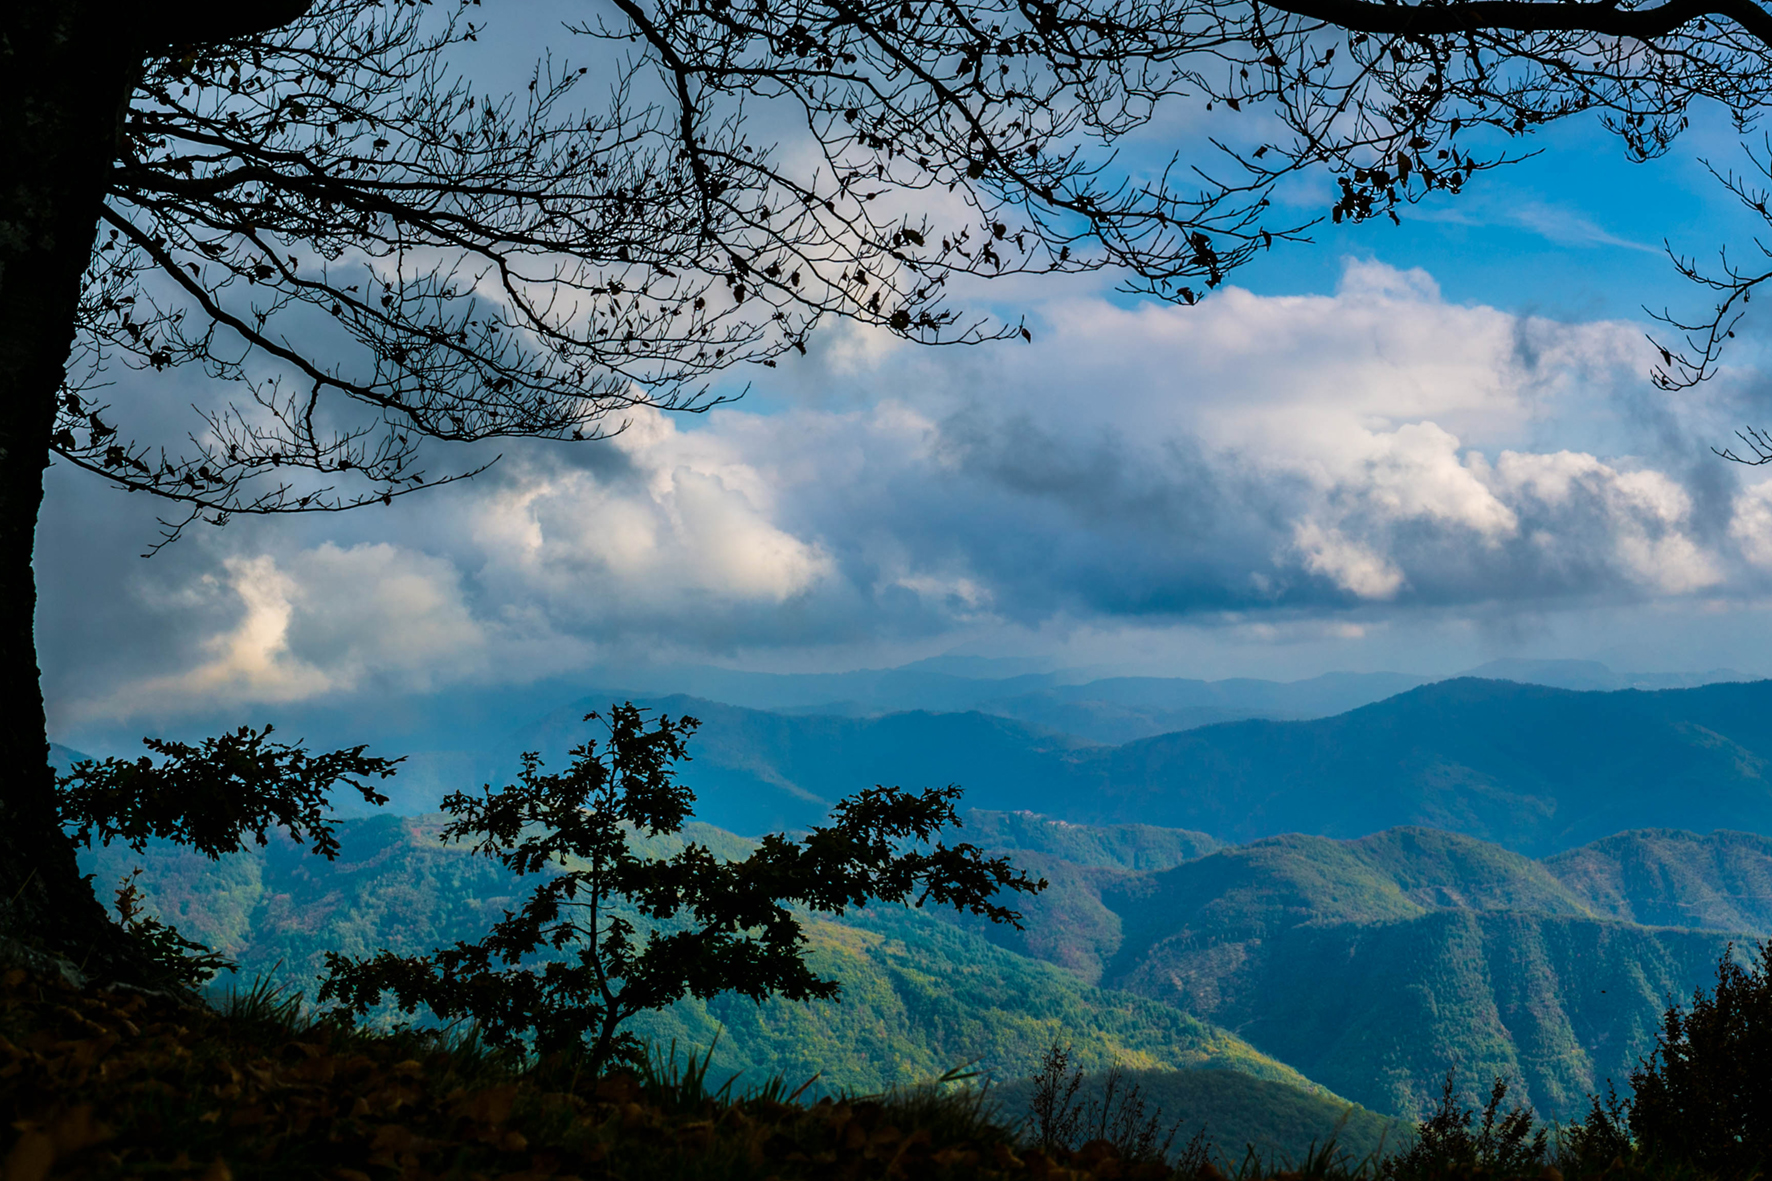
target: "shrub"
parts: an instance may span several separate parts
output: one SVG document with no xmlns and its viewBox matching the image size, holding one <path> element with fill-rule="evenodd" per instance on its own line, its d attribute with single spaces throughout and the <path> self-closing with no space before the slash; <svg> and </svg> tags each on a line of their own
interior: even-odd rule
<svg viewBox="0 0 1772 1181">
<path fill-rule="evenodd" d="M 1504 1078 L 1494 1078 L 1488 1099 L 1480 1114 L 1462 1102 L 1456 1092 L 1456 1070 L 1447 1071 L 1438 1108 L 1417 1125 L 1416 1139 L 1405 1151 L 1384 1160 L 1379 1172 L 1388 1181 L 1414 1181 L 1458 1171 L 1479 1170 L 1499 1176 L 1520 1176 L 1538 1172 L 1545 1163 L 1548 1149 L 1548 1131 L 1536 1126 L 1532 1112 L 1519 1104 L 1504 1113 L 1502 1107 L 1509 1089 Z"/>
<path fill-rule="evenodd" d="M 403 1013 L 426 1007 L 443 1019 L 469 1018 L 497 1044 L 532 1043 L 544 1055 L 589 1055 L 583 1065 L 597 1071 L 613 1059 L 642 1064 L 643 1048 L 623 1024 L 641 1011 L 663 1008 L 688 995 L 704 998 L 731 991 L 759 1001 L 774 995 L 796 1000 L 835 997 L 839 985 L 816 975 L 803 960 L 804 934 L 792 907 L 838 915 L 873 900 L 931 902 L 1019 926 L 1020 914 L 994 900 L 1000 891 L 1032 893 L 1046 886 L 969 844 L 928 846 L 942 829 L 957 824 L 958 786 L 912 793 L 876 785 L 835 806 L 831 822 L 796 840 L 772 833 L 745 860 L 724 862 L 693 841 L 669 858 L 641 856 L 629 838 L 678 834 L 691 815 L 694 796 L 674 774 L 697 721 L 660 715 L 649 728 L 641 710 L 629 704 L 610 709 L 606 741 L 577 747 L 564 774 L 543 774 L 537 754 L 525 753 L 519 783 L 473 796 L 453 792 L 442 804 L 452 817 L 443 839 L 474 841 L 474 853 L 498 860 L 517 875 L 540 878 L 521 908 L 494 925 L 483 939 L 411 958 L 385 951 L 365 961 L 329 953 L 320 1001 L 336 998 L 352 1013 L 364 1015 L 390 991 Z"/>
<path fill-rule="evenodd" d="M 1635 1095 L 1629 1116 L 1629 1126 L 1644 1153 L 1668 1162 L 1681 1162 L 1720 1176 L 1746 1176 L 1772 1158 L 1772 1001 L 1772 974 L 1767 970 L 1772 940 L 1757 946 L 1753 965 L 1745 967 L 1735 960 L 1733 944 L 1720 957 L 1714 990 L 1696 989 L 1689 1009 L 1671 1002 L 1665 1012 L 1655 1051 L 1632 1072 L 1631 1082 Z"/>
<path fill-rule="evenodd" d="M 1606 1098 L 1595 1094 L 1590 1097 L 1590 1110 L 1583 1120 L 1559 1128 L 1556 1136 L 1555 1167 L 1566 1176 L 1579 1176 L 1606 1171 L 1614 1162 L 1632 1160 L 1634 1149 L 1629 1127 L 1630 1102 L 1618 1095 L 1614 1086 L 1608 1081 Z"/>
<path fill-rule="evenodd" d="M 1043 1056 L 1039 1071 L 1033 1076 L 1025 1134 L 1034 1145 L 1045 1150 L 1081 1148 L 1080 1142 L 1105 1141 L 1113 1146 L 1119 1159 L 1131 1162 L 1160 1162 L 1168 1160 L 1180 1126 L 1178 1120 L 1164 1127 L 1161 1109 L 1150 1109 L 1139 1082 L 1127 1079 L 1122 1068 L 1116 1065 L 1102 1077 L 1099 1094 L 1092 1094 L 1085 1102 L 1078 1099 L 1086 1083 L 1082 1070 L 1072 1065 L 1072 1047 L 1055 1040 Z M 1190 1177 L 1203 1171 L 1213 1152 L 1203 1129 L 1184 1147 L 1178 1169 Z"/>
<path fill-rule="evenodd" d="M 164 973 L 165 983 L 187 990 L 194 990 L 208 983 L 221 971 L 236 972 L 238 967 L 233 961 L 216 953 L 206 945 L 186 938 L 176 927 L 147 912 L 144 906 L 144 897 L 136 882 L 143 871 L 139 865 L 122 879 L 115 893 L 115 904 L 121 926 L 135 938 L 146 959 Z"/>
</svg>

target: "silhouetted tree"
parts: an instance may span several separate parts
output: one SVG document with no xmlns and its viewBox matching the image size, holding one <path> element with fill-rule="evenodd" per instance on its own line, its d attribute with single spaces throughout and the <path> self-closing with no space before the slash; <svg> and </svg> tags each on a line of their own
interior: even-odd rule
<svg viewBox="0 0 1772 1181">
<path fill-rule="evenodd" d="M 450 68 L 451 50 L 478 35 L 475 8 L 348 0 L 131 5 L 112 0 L 20 0 L 0 12 L 0 442 L 0 672 L 16 704 L 0 720 L 0 756 L 10 767 L 0 820 L 0 923 L 9 935 L 107 971 L 123 971 L 130 954 L 76 870 L 47 756 L 33 635 L 32 547 L 44 465 L 52 456 L 170 504 L 162 544 L 197 520 L 365 507 L 474 473 L 480 460 L 435 473 L 419 465 L 420 440 L 466 443 L 507 436 L 580 441 L 608 433 L 635 406 L 691 411 L 711 405 L 703 379 L 740 360 L 770 364 L 826 313 L 845 314 L 915 336 L 979 339 L 941 307 L 937 272 L 901 291 L 886 280 L 928 236 L 900 217 L 879 224 L 850 210 L 744 186 L 736 168 L 707 161 L 759 156 L 734 121 L 680 117 L 617 86 L 611 102 L 580 105 L 585 70 L 545 62 L 519 96 L 480 93 Z M 151 374 L 189 366 L 243 393 L 212 401 L 183 441 L 153 436 L 157 406 L 104 402 L 108 379 L 121 367 L 145 371 L 129 389 L 135 397 Z M 962 251 L 928 248 L 943 272 L 976 267 Z"/>
<path fill-rule="evenodd" d="M 1404 1151 L 1384 1160 L 1379 1171 L 1383 1181 L 1418 1181 L 1472 1171 L 1505 1178 L 1537 1175 L 1545 1163 L 1549 1147 L 1547 1129 L 1537 1126 L 1531 1110 L 1519 1104 L 1503 1110 L 1509 1086 L 1499 1075 L 1493 1079 L 1487 1100 L 1480 1112 L 1466 1105 L 1457 1094 L 1455 1070 L 1447 1071 L 1438 1107 L 1417 1123 L 1415 1138 Z"/>
<path fill-rule="evenodd" d="M 1665 1011 L 1654 1053 L 1631 1072 L 1633 1095 L 1628 1120 L 1641 1152 L 1664 1161 L 1685 1163 L 1713 1176 L 1748 1176 L 1772 1160 L 1772 1091 L 1766 1083 L 1772 1060 L 1772 942 L 1758 944 L 1751 967 L 1736 961 L 1732 944 L 1719 959 L 1714 989 L 1696 988 L 1689 1006 L 1670 1003 Z"/>
<path fill-rule="evenodd" d="M 1050 1152 L 1056 1149 L 1075 1151 L 1096 1140 L 1111 1144 L 1120 1160 L 1138 1163 L 1172 1163 L 1177 1177 L 1207 1176 L 1214 1150 L 1206 1128 L 1202 1126 L 1171 1162 L 1172 1149 L 1181 1126 L 1180 1117 L 1167 1122 L 1161 1108 L 1149 1106 L 1141 1083 L 1117 1063 L 1093 1080 L 1087 1077 L 1079 1066 L 1073 1066 L 1073 1047 L 1055 1038 L 1043 1055 L 1039 1068 L 1031 1078 L 1027 1113 L 1021 1131 L 1031 1146 Z"/>
<path fill-rule="evenodd" d="M 979 340 L 1015 330 L 962 318 L 944 299 L 954 277 L 1119 267 L 1131 290 L 1190 303 L 1254 254 L 1318 221 L 1380 218 L 1430 193 L 1454 193 L 1518 153 L 1509 143 L 1552 120 L 1594 111 L 1639 159 L 1664 153 L 1700 99 L 1720 104 L 1745 127 L 1766 100 L 1772 18 L 1750 0 L 1390 3 L 1348 0 L 624 0 L 579 30 L 633 53 L 610 99 L 580 106 L 585 70 L 550 58 L 516 97 L 483 93 L 451 68 L 453 47 L 477 37 L 478 6 L 327 0 L 11 1 L 0 8 L 0 677 L 19 703 L 0 720 L 0 755 L 11 768 L 0 818 L 0 898 L 8 931 L 102 965 L 124 951 L 73 863 L 46 754 L 32 627 L 31 552 L 44 463 L 53 457 L 169 503 L 166 539 L 197 520 L 363 507 L 474 473 L 478 458 L 433 471 L 419 462 L 422 442 L 598 438 L 635 407 L 706 408 L 708 377 L 738 361 L 774 364 L 824 318 L 842 315 L 924 343 Z M 1248 138 L 1225 135 L 1161 170 L 1116 171 L 1103 148 L 1146 125 L 1169 100 L 1265 120 Z M 153 373 L 191 366 L 244 394 L 213 398 L 183 440 L 156 436 L 154 407 L 105 403 L 106 375 L 125 365 Z M 1771 273 L 1724 266 L 1717 314 L 1656 372 L 1668 386 L 1703 379 L 1740 303 Z M 1276 214 L 1274 187 L 1309 169 L 1332 174 L 1335 192 L 1320 214 Z M 782 150 L 751 138 L 744 115 L 774 108 L 799 138 Z M 1728 177 L 1747 204 L 1763 209 L 1757 188 Z"/>
<path fill-rule="evenodd" d="M 340 851 L 329 793 L 347 787 L 373 806 L 388 802 L 366 780 L 391 778 L 399 761 L 366 755 L 364 746 L 312 756 L 299 745 L 270 742 L 271 726 L 257 730 L 247 727 L 194 745 L 150 738 L 143 743 L 160 758 L 80 760 L 58 782 L 61 821 L 76 843 L 90 847 L 95 836 L 105 846 L 118 839 L 141 853 L 150 839 L 172 840 L 216 860 L 243 848 L 250 839 L 263 847 L 274 827 L 295 843 L 331 860 Z M 192 988 L 229 963 L 142 909 L 143 899 L 135 882 L 139 867 L 115 893 L 121 926 L 133 937 L 128 969 L 134 982 Z"/>
<path fill-rule="evenodd" d="M 518 875 L 540 877 L 524 904 L 481 939 L 419 957 L 381 953 L 363 960 L 330 953 L 320 1001 L 337 998 L 358 1015 L 372 1010 L 389 991 L 404 1013 L 424 1006 L 442 1018 L 471 1018 L 482 1036 L 508 1046 L 528 1037 L 543 1055 L 583 1051 L 592 1071 L 615 1059 L 639 1062 L 642 1046 L 624 1026 L 635 1015 L 682 999 L 736 992 L 759 1002 L 774 995 L 797 1001 L 835 997 L 840 987 L 805 964 L 803 923 L 790 907 L 838 915 L 872 901 L 931 903 L 1019 926 L 1020 913 L 994 900 L 1001 893 L 1034 893 L 1046 886 L 970 844 L 926 846 L 957 820 L 958 787 L 911 792 L 876 786 L 838 802 L 829 821 L 796 840 L 769 834 L 743 860 L 723 861 L 694 841 L 667 857 L 635 849 L 635 837 L 675 837 L 692 815 L 694 795 L 675 778 L 697 720 L 659 715 L 649 728 L 643 712 L 630 704 L 612 707 L 606 719 L 607 740 L 578 746 L 565 773 L 543 774 L 537 754 L 525 753 L 518 783 L 479 794 L 451 793 L 442 806 L 455 817 L 443 830 L 444 841 L 464 841 Z"/>
</svg>

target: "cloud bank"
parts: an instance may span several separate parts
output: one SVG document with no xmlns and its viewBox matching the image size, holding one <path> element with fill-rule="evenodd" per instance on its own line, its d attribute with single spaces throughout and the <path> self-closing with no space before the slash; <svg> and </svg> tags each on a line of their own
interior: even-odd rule
<svg viewBox="0 0 1772 1181">
<path fill-rule="evenodd" d="M 107 623 L 64 638 L 51 702 L 68 718 L 296 700 L 381 686 L 392 693 L 562 673 L 617 654 L 698 658 L 933 638 L 981 627 L 1243 626 L 1300 618 L 1349 629 L 1408 612 L 1558 611 L 1604 604 L 1759 599 L 1772 575 L 1772 480 L 1740 479 L 1704 449 L 1735 422 L 1727 397 L 1648 405 L 1641 396 L 1648 348 L 1638 323 L 1562 323 L 1446 301 L 1427 274 L 1352 261 L 1334 295 L 1271 297 L 1231 288 L 1195 309 L 1121 305 L 1085 292 L 1040 306 L 1035 343 L 923 351 L 838 328 L 794 371 L 771 372 L 753 399 L 689 421 L 642 411 L 606 445 L 516 448 L 488 475 L 399 515 L 225 530 L 182 545 L 149 576 L 118 569 Z M 39 563 L 70 561 L 50 540 Z"/>
</svg>

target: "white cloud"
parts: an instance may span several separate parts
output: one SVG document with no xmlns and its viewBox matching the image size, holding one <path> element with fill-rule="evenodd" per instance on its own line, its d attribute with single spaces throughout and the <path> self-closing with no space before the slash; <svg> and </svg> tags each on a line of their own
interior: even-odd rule
<svg viewBox="0 0 1772 1181">
<path fill-rule="evenodd" d="M 1525 454 L 1508 451 L 1496 463 L 1496 483 L 1524 501 L 1535 501 L 1571 522 L 1597 520 L 1602 530 L 1599 537 L 1570 528 L 1559 538 L 1554 530 L 1541 528 L 1537 545 L 1546 552 L 1576 545 L 1610 544 L 1621 573 L 1642 585 L 1665 594 L 1682 594 L 1718 586 L 1725 578 L 1719 558 L 1705 549 L 1689 532 L 1693 504 L 1690 494 L 1666 474 L 1652 470 L 1621 470 L 1587 454 L 1565 451 L 1549 454 Z"/>
<path fill-rule="evenodd" d="M 1772 569 L 1772 479 L 1752 484 L 1736 498 L 1728 532 L 1737 543 L 1747 561 L 1763 569 Z"/>
<path fill-rule="evenodd" d="M 236 622 L 201 641 L 196 661 L 184 670 L 135 681 L 86 705 L 86 716 L 114 716 L 229 703 L 282 703 L 355 689 L 373 677 L 389 680 L 406 690 L 421 690 L 482 670 L 486 636 L 462 602 L 456 571 L 449 562 L 382 543 L 342 549 L 328 542 L 281 563 L 271 554 L 224 559 L 221 575 L 205 578 L 205 594 L 187 605 L 208 607 L 202 599 L 234 600 L 239 612 Z"/>
<path fill-rule="evenodd" d="M 1294 542 L 1304 558 L 1305 569 L 1324 576 L 1342 588 L 1363 599 L 1386 600 L 1394 597 L 1404 582 L 1404 573 L 1382 555 L 1344 536 L 1339 530 L 1325 529 L 1309 520 L 1295 525 Z"/>
<path fill-rule="evenodd" d="M 776 488 L 770 475 L 738 458 L 738 448 L 709 432 L 686 433 L 657 411 L 642 409 L 613 443 L 631 463 L 631 469 L 613 476 L 589 469 L 536 465 L 522 470 L 504 487 L 489 495 L 474 512 L 473 533 L 499 581 L 552 598 L 589 597 L 599 606 L 651 613 L 688 608 L 691 602 L 781 603 L 807 591 L 832 572 L 829 558 L 818 548 L 772 524 Z"/>
<path fill-rule="evenodd" d="M 614 647 L 689 656 L 917 639 L 986 625 L 1063 631 L 1221 618 L 1226 626 L 1359 633 L 1413 608 L 1456 611 L 1737 593 L 1747 567 L 1772 568 L 1772 481 L 1741 493 L 1728 520 L 1710 524 L 1664 427 L 1616 415 L 1609 450 L 1574 430 L 1640 381 L 1641 329 L 1624 323 L 1563 324 L 1447 302 L 1427 274 L 1353 262 L 1333 296 L 1264 296 L 1233 288 L 1190 310 L 1067 296 L 1042 307 L 1035 342 L 956 351 L 891 347 L 849 331 L 753 403 L 682 421 L 641 409 L 613 442 L 576 449 L 518 448 L 494 474 L 440 498 L 424 542 L 243 551 L 216 570 L 206 595 L 233 603 L 236 613 L 189 649 L 184 672 L 137 681 L 105 698 L 113 712 L 181 700 L 296 700 L 388 680 L 408 687 L 566 670 Z M 172 594 L 156 609 L 197 618 L 214 608 Z"/>
</svg>

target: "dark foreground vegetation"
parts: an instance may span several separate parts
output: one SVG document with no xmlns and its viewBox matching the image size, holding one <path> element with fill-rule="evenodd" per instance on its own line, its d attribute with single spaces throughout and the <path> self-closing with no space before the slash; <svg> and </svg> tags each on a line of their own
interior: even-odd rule
<svg viewBox="0 0 1772 1181">
<path fill-rule="evenodd" d="M 1129 1161 L 1109 1143 L 1033 1149 L 991 1116 L 976 1092 L 930 1088 L 870 1097 L 838 1097 L 803 1104 L 779 1081 L 743 1096 L 712 1088 L 701 1064 L 654 1056 L 637 1069 L 594 1075 L 562 1055 L 536 1061 L 432 1033 L 364 1033 L 342 1023 L 304 1018 L 295 999 L 253 990 L 213 1009 L 133 992 L 86 991 L 14 968 L 0 980 L 0 1108 L 17 1114 L 1 1174 L 9 1181 L 118 1176 L 313 1178 L 562 1178 L 1167 1177 L 1172 1171 L 1157 1160 Z"/>
<path fill-rule="evenodd" d="M 1498 1078 L 1480 1107 L 1465 1105 L 1449 1073 L 1439 1107 L 1391 1152 L 1356 1158 L 1330 1141 L 1296 1161 L 1224 1154 L 1199 1135 L 1181 1141 L 1133 1080 L 1118 1075 L 1093 1094 L 1057 1045 L 1020 1111 L 955 1077 L 875 1096 L 839 1095 L 808 1103 L 782 1079 L 740 1095 L 709 1077 L 705 1061 L 654 1051 L 633 1065 L 593 1070 L 584 1054 L 527 1054 L 438 1030 L 365 1031 L 341 1016 L 304 1010 L 299 997 L 258 986 L 211 1007 L 182 994 L 87 986 L 17 967 L 0 974 L 0 1109 L 11 1116 L 0 1179 L 156 1176 L 222 1181 L 232 1178 L 572 1178 L 1172 1178 L 1295 1181 L 1427 1181 L 1431 1178 L 1746 1180 L 1760 1175 L 1768 1138 L 1760 1045 L 1772 989 L 1764 945 L 1750 968 L 1724 957 L 1715 988 L 1669 1010 L 1659 1049 L 1633 1080 L 1639 1105 L 1608 1093 L 1581 1123 L 1549 1129 L 1506 1101 L 1508 1087 Z"/>
</svg>

